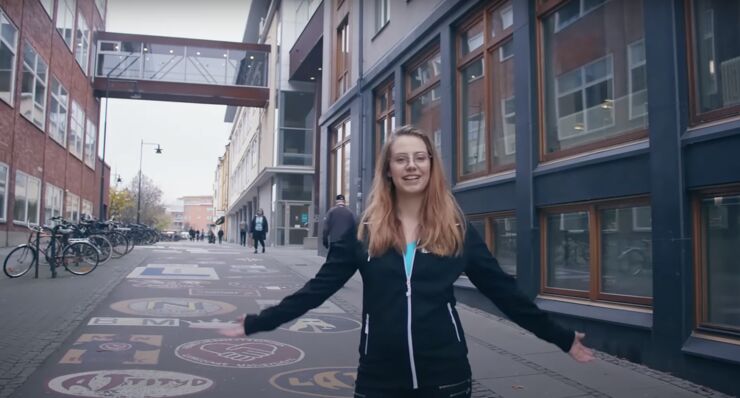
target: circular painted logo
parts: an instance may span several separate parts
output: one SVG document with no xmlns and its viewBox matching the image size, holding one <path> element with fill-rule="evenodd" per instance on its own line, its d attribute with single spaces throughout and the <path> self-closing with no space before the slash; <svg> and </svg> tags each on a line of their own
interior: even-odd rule
<svg viewBox="0 0 740 398">
<path fill-rule="evenodd" d="M 294 332 L 309 333 L 339 333 L 353 331 L 361 328 L 361 323 L 355 320 L 339 316 L 319 314 L 308 314 L 297 319 L 291 323 L 281 326 L 280 329 Z"/>
<path fill-rule="evenodd" d="M 99 345 L 99 349 L 105 351 L 111 351 L 115 352 L 124 351 L 130 350 L 133 346 L 131 344 L 120 342 L 107 342 L 109 343 L 104 343 Z"/>
<path fill-rule="evenodd" d="M 270 379 L 270 383 L 276 388 L 287 392 L 305 395 L 327 398 L 345 398 L 353 396 L 354 386 L 357 376 L 357 372 L 355 367 L 320 367 L 318 368 L 308 368 L 295 370 L 281 373 L 274 376 Z"/>
<path fill-rule="evenodd" d="M 220 338 L 194 341 L 180 345 L 175 350 L 175 355 L 182 359 L 199 364 L 218 367 L 241 368 L 267 368 L 288 365 L 301 361 L 305 355 L 303 351 L 291 345 L 270 340 L 245 338 Z"/>
<path fill-rule="evenodd" d="M 183 373 L 164 371 L 129 369 L 123 370 L 99 370 L 65 375 L 54 378 L 48 383 L 48 387 L 52 390 L 59 393 L 81 397 L 109 397 L 148 398 L 175 397 L 201 392 L 213 386 L 213 380 L 193 375 Z"/>
<path fill-rule="evenodd" d="M 236 310 L 235 306 L 224 302 L 194 298 L 142 298 L 117 302 L 111 305 L 111 309 L 124 313 L 134 315 L 141 315 L 159 317 L 195 317 L 215 315 L 229 313 Z"/>
<path fill-rule="evenodd" d="M 190 280 L 167 280 L 145 279 L 129 279 L 131 285 L 135 287 L 148 288 L 171 289 L 193 288 L 202 287 L 212 284 L 210 281 Z"/>
</svg>

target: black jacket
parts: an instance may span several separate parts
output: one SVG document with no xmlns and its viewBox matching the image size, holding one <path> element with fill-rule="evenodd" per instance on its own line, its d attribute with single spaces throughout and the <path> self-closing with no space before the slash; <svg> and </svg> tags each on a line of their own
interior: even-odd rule
<svg viewBox="0 0 740 398">
<path fill-rule="evenodd" d="M 346 233 L 350 231 L 353 233 L 356 225 L 355 216 L 346 206 L 335 206 L 328 211 L 325 220 L 322 237 L 322 242 L 324 247 L 328 248 L 330 243 L 337 241 Z"/>
<path fill-rule="evenodd" d="M 358 268 L 363 280 L 363 304 L 361 341 L 357 385 L 408 388 L 456 383 L 471 376 L 464 333 L 455 306 L 453 282 L 464 272 L 478 289 L 490 299 L 512 320 L 541 338 L 555 344 L 564 351 L 569 351 L 574 339 L 574 332 L 556 324 L 517 288 L 515 279 L 503 272 L 474 228 L 468 226 L 462 255 L 455 257 L 440 257 L 417 248 L 410 282 L 407 284 L 402 255 L 392 249 L 379 257 L 370 258 L 363 244 L 347 235 L 332 245 L 326 261 L 314 278 L 307 282 L 303 288 L 282 300 L 278 305 L 264 310 L 258 315 L 247 315 L 244 324 L 246 335 L 262 331 L 272 330 L 318 306 L 343 286 Z"/>
<path fill-rule="evenodd" d="M 252 233 L 254 239 L 265 239 L 266 235 L 268 231 L 268 222 L 266 217 L 262 215 L 262 231 L 257 231 L 255 230 L 256 220 L 257 216 L 254 216 L 251 221 L 250 224 L 250 230 Z"/>
</svg>

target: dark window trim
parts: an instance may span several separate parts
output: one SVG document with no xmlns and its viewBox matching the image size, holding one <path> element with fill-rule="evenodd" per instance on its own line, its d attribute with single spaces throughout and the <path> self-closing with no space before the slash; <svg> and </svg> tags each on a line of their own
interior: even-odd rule
<svg viewBox="0 0 740 398">
<path fill-rule="evenodd" d="M 441 79 L 441 73 L 431 80 L 422 86 L 414 90 L 411 89 L 411 80 L 410 75 L 413 71 L 424 63 L 436 57 L 440 52 L 440 46 L 436 44 L 425 50 L 423 50 L 415 57 L 410 61 L 404 69 L 404 77 L 406 89 L 406 103 L 407 105 L 418 97 L 431 90 L 436 85 L 440 83 Z"/>
<path fill-rule="evenodd" d="M 391 78 L 380 84 L 378 86 L 373 92 L 374 102 L 374 137 L 374 142 L 375 146 L 373 151 L 374 155 L 373 165 L 375 163 L 382 147 L 380 133 L 377 126 L 381 123 L 386 123 L 385 127 L 388 134 L 392 133 L 390 120 L 395 116 L 395 102 L 393 98 L 394 82 L 393 75 Z M 386 109 L 381 109 L 379 104 L 381 95 L 388 95 L 388 103 Z"/>
<path fill-rule="evenodd" d="M 653 298 L 605 293 L 601 291 L 601 250 L 599 210 L 608 209 L 641 206 L 650 206 L 649 197 L 638 196 L 625 198 L 611 199 L 545 207 L 539 209 L 540 229 L 540 291 L 544 294 L 550 294 L 559 296 L 576 297 L 586 299 L 590 302 L 612 302 L 629 305 L 652 307 Z M 547 227 L 547 215 L 574 211 L 588 212 L 589 221 L 589 290 L 585 291 L 551 287 L 547 286 L 547 244 L 548 240 Z"/>
</svg>

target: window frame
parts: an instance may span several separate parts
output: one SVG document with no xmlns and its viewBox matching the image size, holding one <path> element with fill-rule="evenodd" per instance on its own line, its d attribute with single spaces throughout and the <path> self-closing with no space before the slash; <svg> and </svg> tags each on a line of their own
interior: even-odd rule
<svg viewBox="0 0 740 398">
<path fill-rule="evenodd" d="M 342 153 L 342 166 L 350 154 L 345 150 L 349 147 L 351 151 L 351 140 L 352 132 L 351 117 L 347 115 L 332 126 L 330 131 L 329 152 L 329 169 L 330 179 L 329 194 L 327 204 L 329 207 L 338 193 L 336 189 L 337 185 L 337 179 L 336 170 L 339 150 L 341 149 Z M 348 191 L 345 196 L 349 200 L 349 191 L 351 190 L 350 177 L 342 168 L 342 174 L 341 187 L 348 185 Z M 338 141 L 338 133 L 341 128 L 343 130 L 342 139 Z M 349 123 L 349 128 L 346 128 Z M 348 135 L 347 130 L 350 130 Z"/>
<path fill-rule="evenodd" d="M 83 156 L 84 162 L 90 169 L 95 170 L 97 143 L 97 125 L 93 123 L 90 119 L 86 119 L 85 131 L 84 133 Z"/>
<path fill-rule="evenodd" d="M 441 66 L 439 73 L 434 77 L 416 89 L 412 89 L 412 75 L 416 69 L 429 61 L 441 56 L 441 50 L 439 44 L 435 44 L 424 50 L 414 57 L 404 67 L 404 87 L 405 91 L 404 106 L 404 120 L 406 124 L 412 124 L 412 103 L 427 94 L 432 94 L 435 89 L 441 88 Z M 432 144 L 436 146 L 436 141 L 434 135 L 434 131 L 423 131 L 429 138 Z M 432 102 L 436 98 L 432 95 Z M 441 101 L 441 96 L 437 98 Z M 441 131 L 442 126 L 439 126 Z"/>
<path fill-rule="evenodd" d="M 488 249 L 495 258 L 496 246 L 496 242 L 495 229 L 493 225 L 494 221 L 498 219 L 503 219 L 512 218 L 517 219 L 515 210 L 509 210 L 507 211 L 503 211 L 488 213 L 482 213 L 469 215 L 468 218 L 470 222 L 479 221 L 483 221 L 485 229 L 483 239 Z M 515 274 L 507 274 L 515 278 L 517 277 L 518 267 Z"/>
<path fill-rule="evenodd" d="M 79 222 L 80 218 L 80 196 L 72 193 L 68 191 L 64 191 L 66 192 L 64 206 L 64 218 L 69 221 L 75 222 Z M 69 206 L 70 202 L 76 199 L 76 212 L 70 212 Z M 68 211 L 72 214 L 67 215 Z"/>
<path fill-rule="evenodd" d="M 696 62 L 697 53 L 694 39 L 698 31 L 696 25 L 694 0 L 687 0 L 685 4 L 686 47 L 688 80 L 689 102 L 689 109 L 690 107 L 689 120 L 690 126 L 696 126 L 708 123 L 734 118 L 740 115 L 740 103 L 725 108 L 721 108 L 705 112 L 700 111 L 699 91 L 697 85 L 697 74 Z"/>
<path fill-rule="evenodd" d="M 12 108 L 15 106 L 16 82 L 18 74 L 18 50 L 20 39 L 20 33 L 18 28 L 2 9 L 0 9 L 0 20 L 4 20 L 7 24 L 15 29 L 15 43 L 11 46 L 1 34 L 0 39 L 1 43 L 9 48 L 13 54 L 10 81 L 10 86 L 8 92 L 8 99 L 4 95 L 0 96 L 0 100 L 8 104 Z"/>
<path fill-rule="evenodd" d="M 105 18 L 107 7 L 107 0 L 95 0 L 94 3 L 95 3 L 95 7 L 101 17 L 101 19 L 105 20 Z M 102 9 L 101 7 L 102 4 Z"/>
<path fill-rule="evenodd" d="M 376 162 L 383 145 L 395 128 L 395 100 L 394 95 L 395 83 L 393 77 L 383 83 L 379 84 L 377 88 L 373 90 L 375 115 L 374 122 L 374 155 L 373 166 Z M 386 109 L 382 109 L 380 103 L 384 95 L 387 99 Z M 380 125 L 383 125 L 386 133 L 384 137 L 381 137 L 380 130 Z"/>
<path fill-rule="evenodd" d="M 630 121 L 642 117 L 648 117 L 647 107 L 648 103 L 646 98 L 646 111 L 641 114 L 633 114 L 633 97 L 634 93 L 633 88 L 633 77 L 632 75 L 634 70 L 641 67 L 646 67 L 646 55 L 644 55 L 644 59 L 640 62 L 633 64 L 631 48 L 639 43 L 642 43 L 644 53 L 645 39 L 643 38 L 627 44 L 627 64 L 628 70 L 627 74 L 628 82 L 627 90 L 628 100 L 628 115 Z M 647 76 L 647 71 L 645 71 L 645 75 Z M 612 76 L 613 74 L 613 68 L 612 70 Z M 647 91 L 646 87 L 645 91 Z"/>
<path fill-rule="evenodd" d="M 57 216 L 63 216 L 64 210 L 64 190 L 46 181 L 44 193 L 44 223 L 49 224 L 52 217 Z M 55 193 L 59 193 L 59 209 L 55 209 L 54 198 Z M 51 214 L 49 216 L 46 211 L 49 210 Z M 52 197 L 48 197 L 51 193 Z"/>
<path fill-rule="evenodd" d="M 495 56 L 499 64 L 514 57 L 514 54 L 504 57 L 502 49 L 508 44 L 513 44 L 513 24 L 505 28 L 498 36 L 492 37 L 493 27 L 493 18 L 496 11 L 513 10 L 513 5 L 511 1 L 502 0 L 477 10 L 460 25 L 456 28 L 455 43 L 455 55 L 456 59 L 455 76 L 457 86 L 456 93 L 456 141 L 457 145 L 455 170 L 457 181 L 466 181 L 490 175 L 516 170 L 516 160 L 510 163 L 499 165 L 493 165 L 493 149 L 494 117 L 493 106 L 503 107 L 503 103 L 494 105 L 493 85 L 494 79 L 492 75 Z M 463 107 L 463 71 L 480 60 L 482 64 L 483 93 L 482 120 L 484 124 L 485 170 L 463 174 L 465 164 L 463 154 L 463 115 L 465 111 Z M 477 48 L 463 55 L 463 45 L 464 35 L 469 29 L 482 22 L 483 43 Z M 505 123 L 505 118 L 502 112 L 502 122 Z M 516 91 L 514 95 L 506 98 L 515 98 Z M 517 138 L 515 129 L 513 138 Z"/>
<path fill-rule="evenodd" d="M 606 149 L 617 145 L 649 138 L 649 125 L 612 137 L 548 153 L 547 151 L 546 98 L 545 91 L 546 87 L 544 55 L 545 48 L 544 41 L 544 19 L 548 18 L 562 6 L 570 0 L 540 0 L 536 5 L 536 55 L 535 60 L 537 72 L 537 91 L 538 121 L 539 125 L 537 129 L 538 137 L 537 141 L 538 145 L 539 162 L 548 162 L 577 155 L 585 155 L 593 151 Z M 592 11 L 603 6 L 608 1 L 592 9 Z M 556 96 L 557 92 L 552 94 Z"/>
<path fill-rule="evenodd" d="M 70 106 L 69 104 L 70 98 L 69 92 L 60 81 L 59 79 L 52 75 L 50 94 L 49 115 L 47 123 L 47 134 L 56 142 L 66 149 L 67 145 L 67 136 L 69 128 Z M 57 105 L 56 109 L 63 108 L 64 110 L 63 130 L 59 131 L 58 123 L 56 126 L 52 124 L 52 115 L 61 113 L 59 112 L 54 112 L 54 105 L 55 101 Z M 66 99 L 66 103 L 62 104 L 60 99 L 62 90 Z M 59 92 L 58 94 L 54 89 L 55 82 Z M 59 138 L 57 133 L 61 133 L 61 141 Z"/>
<path fill-rule="evenodd" d="M 701 203 L 702 199 L 718 195 L 740 195 L 740 185 L 736 184 L 723 186 L 697 191 L 692 195 L 692 228 L 694 238 L 692 244 L 693 251 L 694 293 L 694 329 L 714 335 L 722 335 L 736 339 L 740 337 L 740 327 L 735 327 L 713 324 L 705 321 L 706 317 L 708 298 L 707 300 L 705 285 L 707 277 L 705 257 L 706 237 L 703 231 L 703 225 L 704 219 L 702 218 Z"/>
<path fill-rule="evenodd" d="M 375 13 L 374 26 L 374 36 L 381 32 L 390 22 L 390 14 L 391 0 L 375 0 L 375 5 L 374 9 Z"/>
<path fill-rule="evenodd" d="M 83 198 L 81 200 L 80 214 L 79 216 L 81 220 L 84 214 L 90 217 L 94 217 L 93 210 L 94 212 L 94 207 L 93 202 Z M 86 213 L 84 212 L 88 207 L 90 211 L 90 213 Z"/>
<path fill-rule="evenodd" d="M 76 32 L 76 20 L 77 0 L 62 0 L 56 0 L 56 16 L 55 29 L 67 46 L 69 51 L 74 54 L 74 44 Z M 66 19 L 71 16 L 71 25 L 70 34 L 71 36 L 68 41 L 60 30 L 61 29 L 65 29 L 65 26 L 61 26 L 58 24 L 70 22 Z M 66 7 L 71 1 L 73 8 Z"/>
<path fill-rule="evenodd" d="M 72 103 L 69 121 L 67 145 L 69 152 L 75 157 L 82 161 L 83 159 L 84 144 L 85 134 L 86 114 L 84 109 L 76 100 L 72 99 Z M 74 122 L 78 120 L 75 116 L 75 107 L 79 110 L 79 114 L 81 117 L 77 126 Z M 71 145 L 72 140 L 70 139 L 74 134 L 75 140 L 74 145 Z M 81 128 L 81 131 L 74 129 L 75 126 Z"/>
<path fill-rule="evenodd" d="M 14 210 L 13 223 L 17 225 L 39 225 L 40 218 L 41 200 L 42 184 L 41 179 L 17 169 L 16 168 L 14 184 Z M 31 223 L 29 219 L 29 208 L 28 186 L 31 181 L 38 183 L 38 191 L 36 215 L 36 223 Z M 25 220 L 19 220 L 15 218 L 15 205 L 18 200 L 18 196 L 17 183 L 20 176 L 24 177 L 26 182 L 25 191 L 23 195 Z"/>
<path fill-rule="evenodd" d="M 24 44 L 24 54 L 22 62 L 21 81 L 21 90 L 20 94 L 21 100 L 19 106 L 19 111 L 21 115 L 32 124 L 41 130 L 45 131 L 47 111 L 48 82 L 49 78 L 50 70 L 48 63 L 44 60 L 35 48 L 27 40 Z M 23 91 L 23 81 L 25 73 L 30 73 L 33 78 L 33 85 L 31 93 L 30 91 L 31 103 L 30 116 L 26 115 L 22 98 L 30 93 Z M 28 65 L 25 58 L 25 53 L 28 49 L 34 53 L 34 66 Z M 43 88 L 43 104 L 36 103 L 37 91 L 40 83 Z M 35 114 L 37 110 L 37 105 L 41 105 L 42 109 L 40 121 L 35 120 Z M 45 72 L 43 82 L 39 75 L 39 64 L 44 64 Z"/>
<path fill-rule="evenodd" d="M 82 13 L 78 11 L 76 19 L 74 39 L 74 55 L 76 61 L 86 76 L 89 74 L 91 39 L 91 29 Z M 82 25 L 84 25 L 84 29 L 80 29 Z"/>
<path fill-rule="evenodd" d="M 539 208 L 540 242 L 540 290 L 541 294 L 560 296 L 586 300 L 590 303 L 601 303 L 608 302 L 636 306 L 652 308 L 654 297 L 634 296 L 603 292 L 601 280 L 602 270 L 601 258 L 602 244 L 600 235 L 602 222 L 599 211 L 605 209 L 615 209 L 650 206 L 650 197 L 640 196 L 635 197 L 612 199 L 581 203 L 552 206 Z M 589 290 L 585 291 L 547 286 L 548 266 L 548 236 L 547 215 L 560 214 L 567 212 L 586 212 L 588 216 L 589 235 L 588 239 L 589 257 Z"/>
<path fill-rule="evenodd" d="M 340 20 L 335 31 L 334 41 L 334 73 L 333 86 L 334 100 L 337 101 L 349 91 L 351 86 L 351 55 L 350 18 L 348 11 Z"/>
<path fill-rule="evenodd" d="M 51 20 L 53 20 L 54 14 L 54 9 L 55 3 L 54 5 L 54 0 L 39 0 L 39 2 L 44 10 L 47 14 Z"/>
<path fill-rule="evenodd" d="M 5 168 L 4 177 L 4 186 L 0 191 L 3 195 L 3 199 L 0 204 L 2 207 L 2 214 L 0 214 L 0 223 L 6 223 L 8 218 L 8 206 L 7 208 L 10 180 L 9 182 L 10 174 L 10 169 L 9 165 L 3 162 L 0 162 L 0 169 Z M 2 172 L 0 172 L 0 180 L 2 180 Z"/>
</svg>

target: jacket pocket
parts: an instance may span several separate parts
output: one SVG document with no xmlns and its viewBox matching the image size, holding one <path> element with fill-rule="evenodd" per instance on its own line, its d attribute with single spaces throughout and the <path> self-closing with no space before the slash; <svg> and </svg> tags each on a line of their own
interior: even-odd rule
<svg viewBox="0 0 740 398">
<path fill-rule="evenodd" d="M 369 334 L 369 314 L 366 314 L 365 326 L 364 330 L 365 338 L 364 351 L 364 355 L 368 354 Z"/>
<path fill-rule="evenodd" d="M 448 302 L 447 305 L 451 321 L 453 325 L 458 342 L 461 342 L 461 339 L 457 323 L 454 316 L 452 308 L 451 303 Z"/>
</svg>

